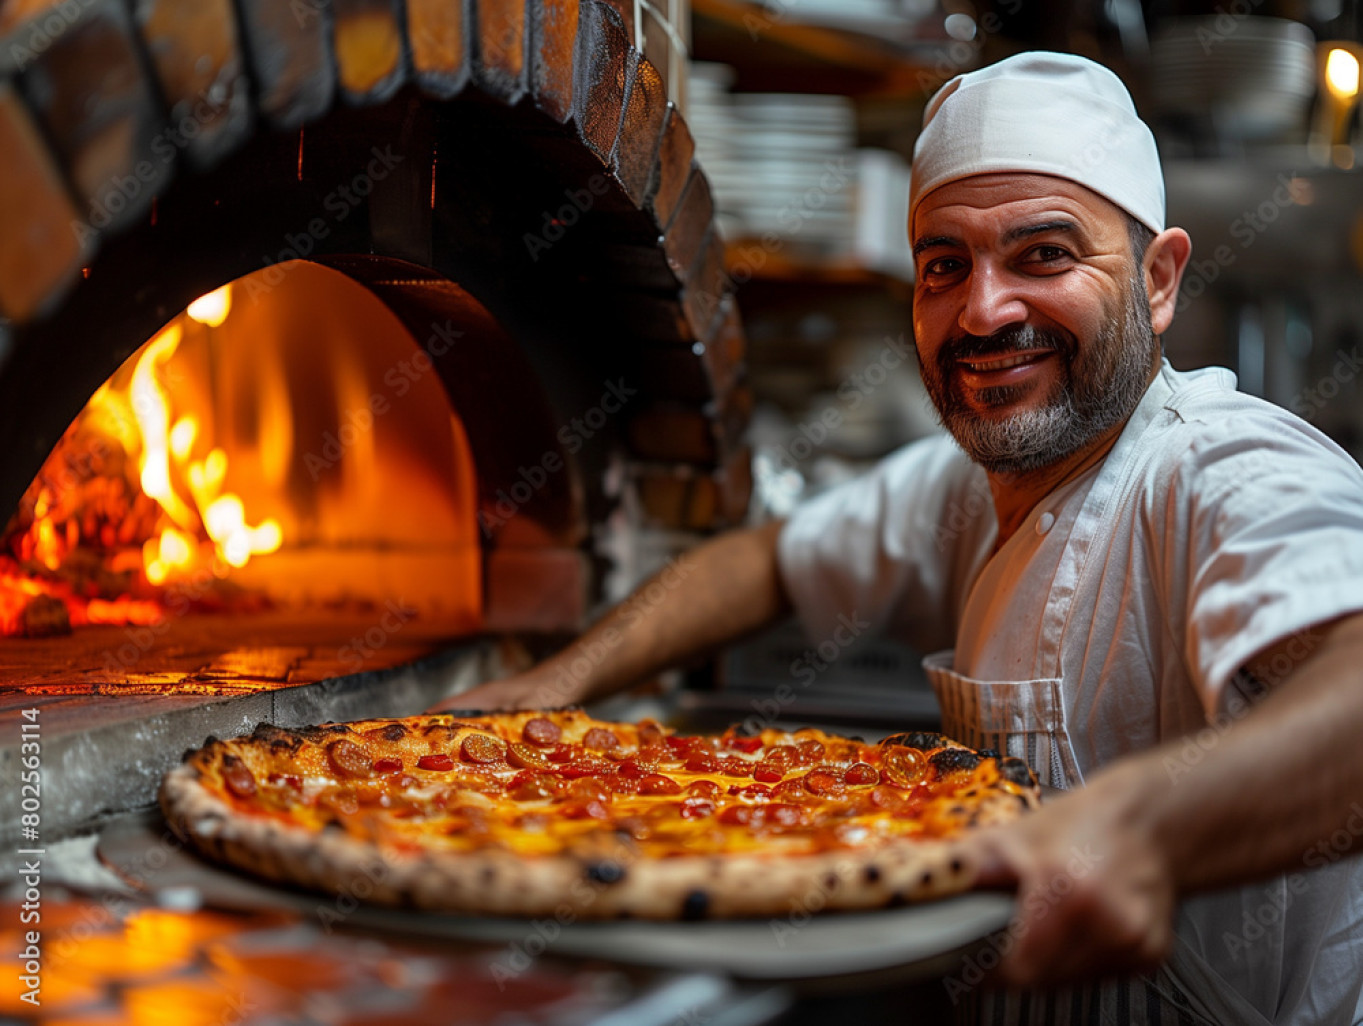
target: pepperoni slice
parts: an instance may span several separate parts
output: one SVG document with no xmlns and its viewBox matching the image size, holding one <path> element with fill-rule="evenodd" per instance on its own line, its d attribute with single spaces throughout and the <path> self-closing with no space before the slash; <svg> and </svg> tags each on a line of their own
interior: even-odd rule
<svg viewBox="0 0 1363 1026">
<path fill-rule="evenodd" d="M 644 720 L 638 725 L 638 738 L 640 745 L 645 746 L 660 743 L 665 735 L 664 729 L 657 723 L 651 720 Z"/>
<path fill-rule="evenodd" d="M 805 798 L 809 793 L 806 789 L 802 779 L 785 780 L 775 785 L 772 790 L 773 796 L 791 800 L 797 800 Z"/>
<path fill-rule="evenodd" d="M 587 749 L 602 752 L 612 751 L 620 746 L 620 739 L 609 729 L 594 727 L 587 731 L 582 740 L 582 746 Z"/>
<path fill-rule="evenodd" d="M 302 779 L 296 775 L 282 774 L 277 773 L 270 773 L 267 777 L 267 783 L 273 786 L 280 786 L 287 787 L 293 790 L 301 793 L 302 789 Z"/>
<path fill-rule="evenodd" d="M 578 751 L 573 746 L 565 745 L 559 745 L 550 749 L 545 753 L 548 760 L 555 763 L 566 763 L 571 761 L 578 756 Z"/>
<path fill-rule="evenodd" d="M 397 772 L 403 769 L 403 764 L 400 759 L 388 758 L 382 758 L 374 761 L 372 769 L 376 772 L 386 774 Z"/>
<path fill-rule="evenodd" d="M 589 818 L 599 820 L 605 820 L 610 818 L 610 811 L 604 803 L 598 800 L 590 800 L 586 801 L 576 800 L 567 802 L 560 806 L 558 810 L 560 814 L 569 819 L 580 819 Z"/>
<path fill-rule="evenodd" d="M 689 772 L 708 773 L 717 771 L 720 767 L 720 759 L 709 752 L 697 751 L 687 756 L 684 766 Z"/>
<path fill-rule="evenodd" d="M 772 788 L 764 784 L 755 783 L 744 787 L 732 786 L 728 790 L 729 794 L 738 796 L 742 801 L 766 801 L 772 794 Z"/>
<path fill-rule="evenodd" d="M 611 791 L 604 781 L 595 777 L 583 777 L 572 780 L 568 787 L 568 794 L 575 798 L 583 800 L 595 800 L 605 802 L 610 801 Z"/>
<path fill-rule="evenodd" d="M 784 827 L 796 826 L 802 823 L 804 818 L 804 810 L 794 805 L 778 803 L 770 803 L 763 808 L 765 822 Z"/>
<path fill-rule="evenodd" d="M 638 779 L 646 775 L 649 771 L 640 765 L 639 761 L 634 759 L 626 759 L 617 764 L 616 769 L 616 774 L 622 778 L 633 779 Z"/>
<path fill-rule="evenodd" d="M 339 739 L 328 744 L 325 750 L 329 764 L 336 773 L 344 777 L 366 777 L 370 775 L 372 768 L 371 760 L 363 748 L 351 741 L 344 739 Z"/>
<path fill-rule="evenodd" d="M 752 775 L 754 779 L 760 782 L 771 784 L 781 781 L 785 774 L 784 768 L 763 760 L 753 768 Z"/>
<path fill-rule="evenodd" d="M 724 808 L 719 814 L 718 818 L 719 822 L 729 825 L 751 826 L 760 821 L 761 808 L 742 805 L 732 805 Z"/>
<path fill-rule="evenodd" d="M 825 746 L 817 740 L 809 739 L 799 742 L 797 748 L 799 762 L 805 765 L 813 765 L 823 761 L 826 754 Z"/>
<path fill-rule="evenodd" d="M 721 787 L 715 782 L 708 780 L 699 780 L 691 782 L 686 789 L 688 794 L 712 799 L 718 797 L 721 793 Z"/>
<path fill-rule="evenodd" d="M 807 773 L 803 778 L 804 786 L 810 793 L 824 797 L 831 797 L 841 795 L 845 790 L 845 785 L 838 775 L 826 768 L 820 768 Z"/>
<path fill-rule="evenodd" d="M 584 777 L 604 777 L 612 775 L 615 767 L 609 763 L 593 759 L 580 758 L 559 766 L 556 771 L 563 777 L 567 779 L 576 779 Z"/>
<path fill-rule="evenodd" d="M 869 794 L 869 800 L 876 808 L 892 812 L 899 811 L 907 807 L 910 801 L 910 796 L 905 792 L 890 786 L 881 785 L 873 788 Z"/>
<path fill-rule="evenodd" d="M 680 813 L 681 817 L 688 820 L 706 818 L 713 815 L 716 809 L 715 802 L 703 797 L 690 797 L 681 801 Z"/>
<path fill-rule="evenodd" d="M 666 746 L 674 753 L 684 755 L 703 746 L 703 742 L 701 738 L 693 736 L 671 735 L 664 738 Z"/>
<path fill-rule="evenodd" d="M 525 769 L 535 769 L 548 770 L 554 765 L 546 753 L 527 744 L 513 742 L 508 745 L 507 756 L 507 761 L 513 766 Z"/>
<path fill-rule="evenodd" d="M 450 755 L 443 753 L 436 753 L 422 756 L 417 760 L 417 768 L 430 771 L 447 771 L 454 768 L 454 762 Z"/>
<path fill-rule="evenodd" d="M 926 759 L 920 751 L 899 745 L 886 747 L 881 759 L 883 776 L 890 782 L 905 787 L 911 787 L 924 777 L 927 766 Z"/>
<path fill-rule="evenodd" d="M 233 756 L 229 756 L 224 759 L 222 770 L 222 779 L 227 790 L 237 798 L 246 799 L 252 797 L 257 792 L 257 783 L 253 774 L 243 761 Z"/>
<path fill-rule="evenodd" d="M 757 752 L 763 745 L 761 736 L 732 735 L 725 738 L 726 747 L 749 754 Z"/>
<path fill-rule="evenodd" d="M 562 735 L 562 730 L 557 724 L 550 720 L 542 717 L 537 717 L 527 721 L 522 730 L 522 736 L 524 741 L 542 748 L 548 748 L 558 744 Z"/>
<path fill-rule="evenodd" d="M 477 764 L 489 764 L 501 761 L 505 753 L 505 746 L 502 741 L 490 735 L 474 733 L 465 737 L 461 745 L 460 754 L 463 760 Z"/>
<path fill-rule="evenodd" d="M 778 744 L 765 749 L 761 762 L 781 769 L 787 770 L 800 763 L 801 759 L 800 751 L 795 746 L 787 744 Z"/>
<path fill-rule="evenodd" d="M 680 784 L 668 777 L 655 773 L 644 776 L 640 781 L 640 793 L 646 795 L 673 795 L 681 793 L 682 789 Z"/>
<path fill-rule="evenodd" d="M 863 762 L 857 762 L 848 768 L 843 776 L 844 783 L 854 786 L 874 785 L 880 782 L 880 773 L 872 766 Z"/>
<path fill-rule="evenodd" d="M 723 775 L 733 777 L 748 777 L 752 775 L 753 764 L 735 756 L 727 756 L 719 758 L 719 768 Z"/>
</svg>

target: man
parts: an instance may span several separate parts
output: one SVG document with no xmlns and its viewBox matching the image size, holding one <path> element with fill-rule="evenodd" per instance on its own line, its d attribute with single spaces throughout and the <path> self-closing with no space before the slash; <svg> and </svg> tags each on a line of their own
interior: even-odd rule
<svg viewBox="0 0 1363 1026">
<path fill-rule="evenodd" d="M 1233 391 L 1233 376 L 1219 369 L 1180 374 L 1163 361 L 1159 336 L 1169 326 L 1191 244 L 1185 231 L 1165 226 L 1162 176 L 1153 139 L 1115 75 L 1082 58 L 1033 52 L 953 80 L 932 100 L 914 157 L 909 231 L 917 272 L 913 319 L 922 375 L 949 435 L 905 448 L 864 478 L 813 500 L 787 521 L 719 538 L 690 555 L 691 568 L 646 615 L 610 613 L 581 642 L 607 655 L 574 677 L 575 646 L 525 674 L 457 697 L 452 704 L 499 707 L 583 702 L 763 627 L 795 609 L 813 637 L 828 636 L 840 615 L 855 614 L 933 654 L 925 662 L 950 736 L 1024 756 L 1046 783 L 1072 791 L 1016 825 L 976 834 L 959 847 L 984 884 L 1017 888 L 1020 916 L 1008 935 L 999 980 L 1033 992 L 968 994 L 990 1020 L 1039 1022 L 1354 1023 L 1363 1015 L 1355 947 L 1363 941 L 1363 875 L 1351 854 L 1363 817 L 1363 473 L 1340 449 L 1291 414 Z M 960 532 L 933 530 L 985 506 Z M 993 505 L 970 500 L 986 488 Z"/>
</svg>

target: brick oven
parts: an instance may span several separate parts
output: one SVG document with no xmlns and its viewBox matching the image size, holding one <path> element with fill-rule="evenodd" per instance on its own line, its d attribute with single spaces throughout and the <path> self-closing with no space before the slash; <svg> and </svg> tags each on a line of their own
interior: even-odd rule
<svg viewBox="0 0 1363 1026">
<path fill-rule="evenodd" d="M 642 573 L 639 538 L 687 538 L 742 519 L 749 487 L 742 332 L 726 279 L 710 194 L 680 110 L 666 95 L 684 60 L 650 7 L 580 0 L 0 0 L 0 507 L 8 521 L 0 572 L 0 765 L 16 766 L 22 708 L 42 712 L 45 829 L 67 833 L 149 800 L 159 777 L 185 746 L 256 723 L 415 713 L 453 680 L 491 673 L 504 638 L 545 645 L 579 630 L 595 606 Z M 132 448 L 115 446 L 121 424 L 138 434 Z M 0 837 L 19 819 L 4 805 Z"/>
</svg>

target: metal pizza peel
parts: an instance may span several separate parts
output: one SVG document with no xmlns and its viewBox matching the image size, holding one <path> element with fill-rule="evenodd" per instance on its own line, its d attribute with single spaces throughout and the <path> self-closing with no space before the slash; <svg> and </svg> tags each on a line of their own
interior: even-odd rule
<svg viewBox="0 0 1363 1026">
<path fill-rule="evenodd" d="M 607 960 L 645 967 L 718 972 L 737 978 L 768 981 L 882 977 L 910 983 L 952 973 L 1009 923 L 1016 906 L 1014 896 L 995 893 L 970 893 L 926 903 L 876 911 L 824 913 L 794 907 L 789 915 L 759 919 L 670 922 L 638 921 L 584 922 L 485 916 L 461 916 L 378 906 L 263 882 L 201 859 L 178 839 L 155 809 L 113 819 L 103 830 L 95 848 L 102 861 L 123 880 L 162 905 L 179 908 L 209 907 L 234 911 L 286 910 L 317 918 L 324 926 L 375 930 L 504 946 L 508 959 L 549 955 Z"/>
</svg>

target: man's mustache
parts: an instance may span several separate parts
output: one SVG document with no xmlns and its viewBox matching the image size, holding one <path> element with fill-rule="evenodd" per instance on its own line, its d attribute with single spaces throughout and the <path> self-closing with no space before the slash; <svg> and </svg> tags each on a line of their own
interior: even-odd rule
<svg viewBox="0 0 1363 1026">
<path fill-rule="evenodd" d="M 1024 352 L 1032 350 L 1055 350 L 1066 354 L 1074 352 L 1073 338 L 1069 333 L 1056 330 L 1040 329 L 1030 325 L 1017 325 L 1004 328 L 988 336 L 961 334 L 953 336 L 946 341 L 938 353 L 939 366 L 946 367 L 959 360 L 982 356 Z"/>
</svg>

